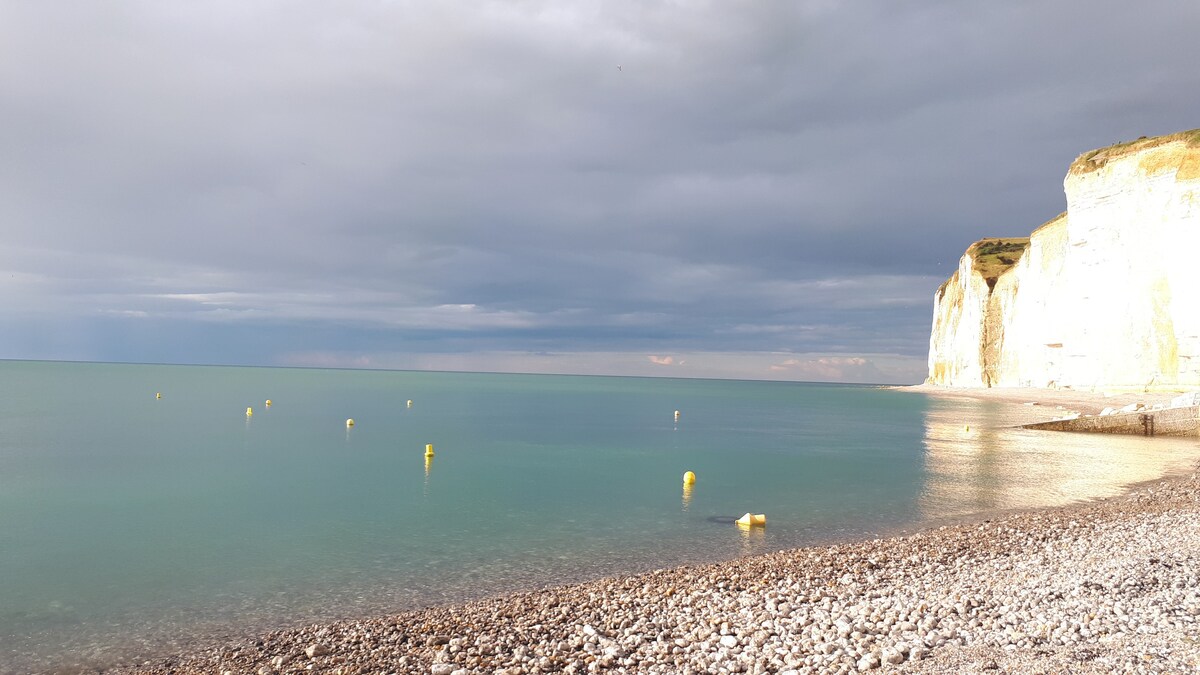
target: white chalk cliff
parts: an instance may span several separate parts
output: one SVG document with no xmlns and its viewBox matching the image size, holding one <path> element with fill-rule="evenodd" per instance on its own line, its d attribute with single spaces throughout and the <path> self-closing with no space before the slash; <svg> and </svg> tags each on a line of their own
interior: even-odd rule
<svg viewBox="0 0 1200 675">
<path fill-rule="evenodd" d="M 1113 146 L 1081 155 L 1071 166 L 1064 181 L 1068 211 L 1036 229 L 1028 239 L 983 240 L 969 247 L 956 272 L 936 293 L 928 363 L 929 383 L 965 387 L 1069 387 L 1077 389 L 1161 389 L 1200 386 L 1200 129 Z"/>
</svg>

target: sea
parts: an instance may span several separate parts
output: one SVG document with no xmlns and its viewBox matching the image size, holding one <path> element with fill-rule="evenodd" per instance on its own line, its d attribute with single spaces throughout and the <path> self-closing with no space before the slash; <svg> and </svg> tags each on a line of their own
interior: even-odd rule
<svg viewBox="0 0 1200 675">
<path fill-rule="evenodd" d="M 1037 406 L 933 397 L 871 385 L 614 377 L 0 361 L 0 673 L 67 672 L 131 663 L 228 637 L 338 618 L 377 615 L 624 573 L 725 560 L 782 549 L 891 535 L 1014 509 L 1059 505 L 1111 496 L 1137 483 L 1192 469 L 1200 455 L 1196 440 L 1030 432 L 1013 426 L 1053 415 Z M 745 529 L 733 522 L 745 513 L 766 514 L 767 526 Z"/>
</svg>

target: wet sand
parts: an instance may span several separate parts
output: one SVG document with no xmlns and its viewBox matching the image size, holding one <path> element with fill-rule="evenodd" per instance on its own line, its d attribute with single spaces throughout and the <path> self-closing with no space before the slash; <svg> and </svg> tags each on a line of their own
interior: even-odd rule
<svg viewBox="0 0 1200 675">
<path fill-rule="evenodd" d="M 1108 392 L 1064 389 L 1016 388 L 980 388 L 950 387 L 922 384 L 893 388 L 897 391 L 916 393 L 939 397 L 998 401 L 1010 403 L 1030 404 L 1047 408 L 1047 420 L 1059 415 L 1058 408 L 1094 415 L 1108 407 L 1119 408 L 1128 404 L 1142 402 L 1148 407 L 1160 403 L 1164 404 L 1188 390 L 1145 392 L 1114 391 Z"/>
</svg>

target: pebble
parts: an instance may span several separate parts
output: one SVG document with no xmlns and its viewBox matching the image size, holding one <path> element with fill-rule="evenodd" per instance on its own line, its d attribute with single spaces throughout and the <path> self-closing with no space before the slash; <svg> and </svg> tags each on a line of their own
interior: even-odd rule
<svg viewBox="0 0 1200 675">
<path fill-rule="evenodd" d="M 871 670 L 880 667 L 880 660 L 875 654 L 868 654 L 859 659 L 857 664 L 858 670 L 863 671 Z"/>
</svg>

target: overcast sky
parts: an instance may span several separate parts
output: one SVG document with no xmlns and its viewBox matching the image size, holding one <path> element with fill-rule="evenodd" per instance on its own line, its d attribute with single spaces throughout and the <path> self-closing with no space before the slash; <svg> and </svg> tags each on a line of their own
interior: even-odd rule
<svg viewBox="0 0 1200 675">
<path fill-rule="evenodd" d="M 1175 0 L 1005 1 L 488 2 L 479 1 L 0 1 L 0 358 L 556 372 L 916 383 L 924 377 L 933 294 L 969 243 L 986 236 L 1023 236 L 1065 208 L 1061 179 L 1078 153 L 1124 140 L 1200 127 L 1200 3 Z"/>
</svg>

